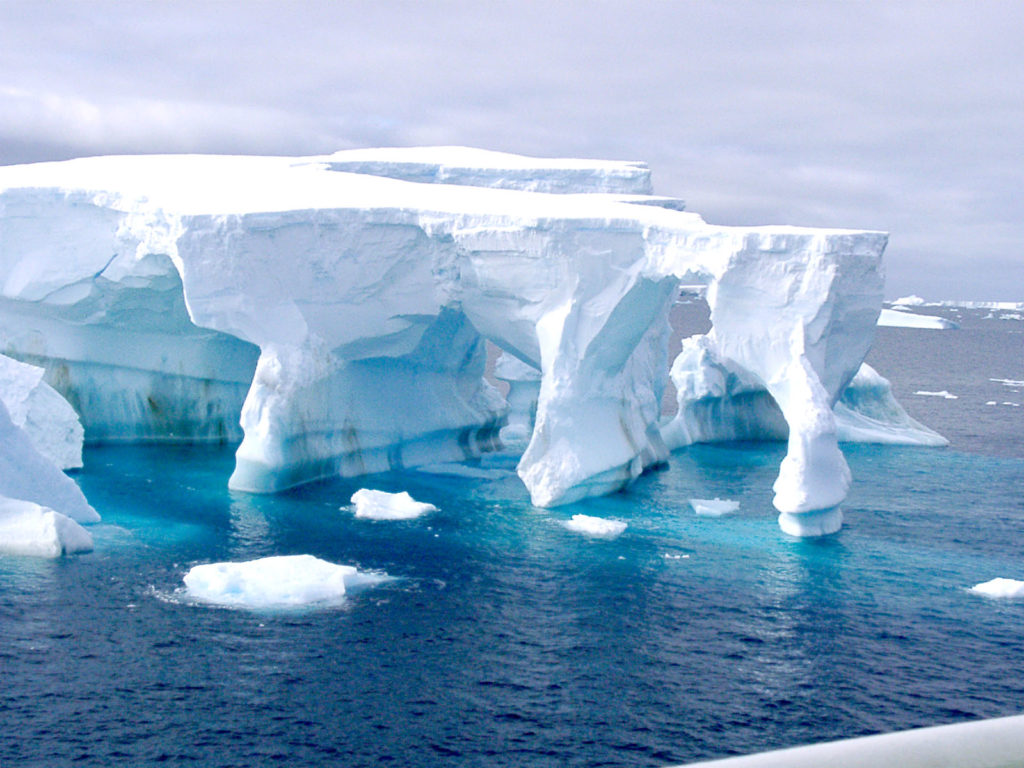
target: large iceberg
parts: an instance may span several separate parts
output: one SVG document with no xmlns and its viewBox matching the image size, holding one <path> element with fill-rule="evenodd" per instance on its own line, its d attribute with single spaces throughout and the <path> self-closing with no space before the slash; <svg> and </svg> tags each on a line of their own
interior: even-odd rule
<svg viewBox="0 0 1024 768">
<path fill-rule="evenodd" d="M 534 418 L 518 470 L 536 505 L 553 506 L 616 490 L 669 457 L 659 421 L 668 373 L 668 313 L 681 281 L 707 284 L 714 328 L 702 343 L 710 356 L 768 392 L 788 430 L 789 449 L 774 490 L 784 528 L 803 535 L 834 530 L 849 482 L 832 408 L 857 371 L 870 344 L 882 299 L 881 255 L 887 241 L 884 233 L 780 227 L 710 226 L 676 200 L 651 196 L 649 170 L 639 163 L 539 159 L 457 148 L 352 151 L 311 158 L 192 156 L 108 157 L 0 168 L 0 351 L 40 366 L 81 415 L 88 439 L 241 440 L 230 485 L 244 491 L 274 491 L 335 474 L 352 475 L 463 459 L 497 447 L 509 406 L 485 378 L 486 340 L 539 375 Z"/>
</svg>

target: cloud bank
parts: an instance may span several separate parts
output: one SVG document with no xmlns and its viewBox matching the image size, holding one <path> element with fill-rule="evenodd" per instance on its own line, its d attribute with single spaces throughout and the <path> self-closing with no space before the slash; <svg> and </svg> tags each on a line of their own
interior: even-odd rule
<svg viewBox="0 0 1024 768">
<path fill-rule="evenodd" d="M 1024 283 L 1022 179 L 1024 175 L 1024 49 L 1018 44 L 1024 9 L 1020 4 L 917 3 L 599 2 L 572 0 L 548 4 L 397 1 L 289 4 L 264 2 L 26 3 L 0 3 L 0 164 L 104 153 L 195 152 L 309 154 L 356 146 L 462 144 L 547 156 L 592 156 L 649 161 L 657 191 L 682 197 L 710 221 L 725 223 L 785 223 L 882 229 L 892 233 L 888 254 L 890 295 L 918 292 L 931 298 L 1018 299 Z"/>
</svg>

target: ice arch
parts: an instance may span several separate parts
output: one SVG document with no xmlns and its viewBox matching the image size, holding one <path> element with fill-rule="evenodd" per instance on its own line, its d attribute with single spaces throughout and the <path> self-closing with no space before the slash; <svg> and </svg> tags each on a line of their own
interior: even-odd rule
<svg viewBox="0 0 1024 768">
<path fill-rule="evenodd" d="M 47 364 L 59 379 L 61 361 L 73 361 L 65 388 L 73 400 L 91 391 L 100 402 L 83 419 L 88 433 L 109 422 L 111 436 L 202 438 L 210 417 L 236 408 L 239 389 L 251 378 L 241 411 L 242 439 L 231 484 L 244 490 L 273 491 L 335 473 L 354 474 L 475 454 L 493 445 L 507 406 L 483 378 L 483 338 L 541 372 L 535 424 L 518 470 L 537 505 L 555 505 L 617 489 L 669 455 L 659 425 L 661 395 L 668 375 L 667 317 L 680 277 L 709 282 L 715 328 L 706 341 L 713 354 L 762 383 L 779 405 L 790 429 L 790 449 L 775 487 L 785 529 L 810 534 L 832 529 L 850 477 L 836 443 L 830 407 L 868 349 L 881 297 L 882 234 L 833 230 L 716 227 L 681 209 L 679 201 L 651 196 L 649 173 L 642 164 L 586 161 L 545 161 L 453 147 L 312 158 L 168 157 L 99 158 L 0 169 L 0 315 L 3 351 Z M 180 418 L 176 433 L 144 416 L 160 384 Z"/>
</svg>

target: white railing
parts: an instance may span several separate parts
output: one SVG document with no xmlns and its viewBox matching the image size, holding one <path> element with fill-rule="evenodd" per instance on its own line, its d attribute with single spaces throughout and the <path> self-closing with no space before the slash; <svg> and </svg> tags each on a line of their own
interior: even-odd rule
<svg viewBox="0 0 1024 768">
<path fill-rule="evenodd" d="M 685 768 L 1024 768 L 1024 715 L 1015 716 L 896 732 L 691 764 Z"/>
</svg>

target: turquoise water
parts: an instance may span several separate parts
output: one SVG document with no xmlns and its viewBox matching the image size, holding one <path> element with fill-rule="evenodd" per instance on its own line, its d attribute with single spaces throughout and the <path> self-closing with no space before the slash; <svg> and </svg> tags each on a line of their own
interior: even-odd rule
<svg viewBox="0 0 1024 768">
<path fill-rule="evenodd" d="M 52 561 L 0 558 L 0 766 L 178 765 L 655 766 L 855 735 L 1022 712 L 1024 701 L 1024 603 L 983 599 L 966 590 L 996 576 L 1024 578 L 1024 461 L 1010 449 L 984 450 L 970 441 L 975 427 L 966 423 L 947 450 L 846 446 L 855 481 L 839 535 L 801 542 L 779 532 L 769 490 L 785 447 L 777 444 L 692 447 L 675 455 L 669 469 L 644 476 L 630 491 L 552 511 L 533 508 L 513 471 L 514 457 L 490 457 L 491 480 L 407 472 L 325 482 L 273 497 L 235 494 L 225 488 L 234 461 L 227 447 L 91 446 L 78 480 L 104 521 L 93 528 L 95 553 Z M 303 552 L 398 578 L 351 595 L 342 606 L 319 610 L 263 613 L 196 605 L 181 596 L 182 577 L 193 564 Z M 441 510 L 411 522 L 354 519 L 347 499 L 361 486 L 409 492 Z M 559 524 L 579 512 L 629 523 L 616 540 L 587 539 Z M 739 513 L 718 519 L 696 517 L 687 500 L 719 496 L 741 502 Z M 919 398 L 916 408 L 974 407 L 965 402 Z M 1013 408 L 1007 406 L 999 428 L 1014 436 Z"/>
</svg>

